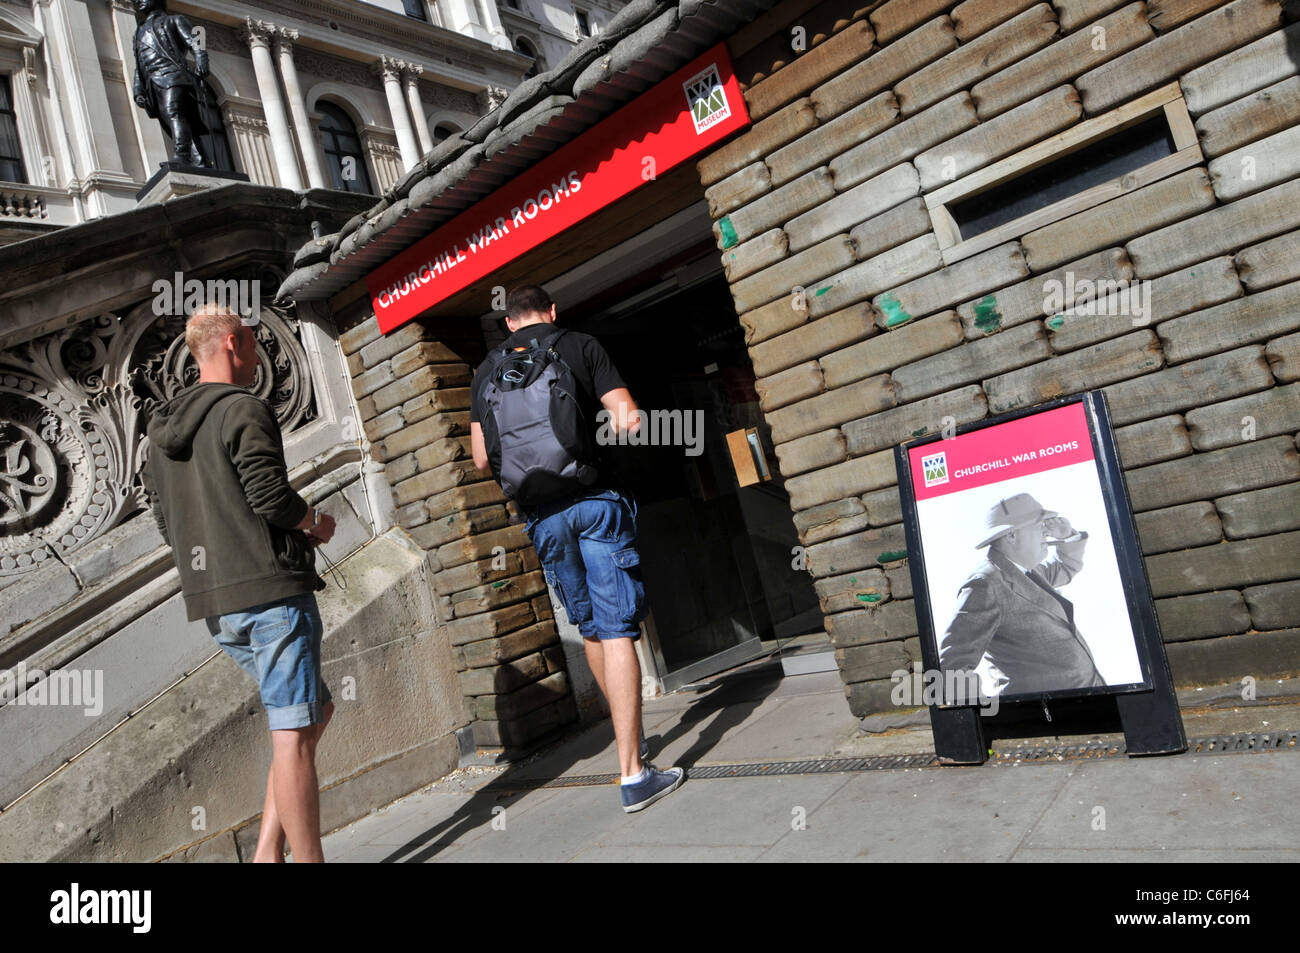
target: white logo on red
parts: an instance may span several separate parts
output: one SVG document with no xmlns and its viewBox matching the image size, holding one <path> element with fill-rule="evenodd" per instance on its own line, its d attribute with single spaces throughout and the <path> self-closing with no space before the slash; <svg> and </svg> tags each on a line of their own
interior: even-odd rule
<svg viewBox="0 0 1300 953">
<path fill-rule="evenodd" d="M 704 70 L 682 84 L 694 123 L 696 133 L 700 134 L 730 116 L 731 112 L 725 89 L 722 84 L 716 64 L 711 64 Z"/>
<path fill-rule="evenodd" d="M 946 484 L 949 480 L 948 469 L 946 459 L 946 452 L 941 452 L 927 456 L 923 456 L 921 460 L 924 484 L 926 488 Z"/>
</svg>

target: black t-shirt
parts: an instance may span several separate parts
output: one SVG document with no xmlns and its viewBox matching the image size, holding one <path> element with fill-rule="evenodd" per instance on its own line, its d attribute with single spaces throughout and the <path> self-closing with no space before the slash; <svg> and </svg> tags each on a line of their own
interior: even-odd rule
<svg viewBox="0 0 1300 953">
<path fill-rule="evenodd" d="M 497 349 L 528 346 L 534 338 L 542 346 L 564 331 L 556 346 L 556 351 L 571 370 L 578 388 L 583 413 L 596 429 L 597 414 L 602 408 L 600 398 L 611 391 L 627 386 L 604 347 L 590 334 L 556 327 L 553 323 L 539 323 L 526 326 L 510 335 Z M 479 366 L 471 383 L 471 422 L 481 422 L 486 411 L 481 397 L 490 359 Z M 598 478 L 595 487 L 611 487 L 617 479 L 607 455 L 598 445 Z"/>
</svg>

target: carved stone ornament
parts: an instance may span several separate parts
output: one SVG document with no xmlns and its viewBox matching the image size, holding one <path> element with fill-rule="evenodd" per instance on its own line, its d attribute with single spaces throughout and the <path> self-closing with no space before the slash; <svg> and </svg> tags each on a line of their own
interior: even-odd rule
<svg viewBox="0 0 1300 953">
<path fill-rule="evenodd" d="M 0 353 L 0 579 L 30 570 L 48 559 L 77 549 L 146 507 L 140 476 L 148 454 L 147 423 L 155 406 L 197 380 L 197 368 L 184 342 L 184 316 L 156 315 L 154 298 L 120 316 L 110 313 Z M 270 402 L 283 431 L 288 433 L 316 417 L 309 366 L 292 312 L 263 304 L 256 333 L 259 369 L 252 391 Z"/>
<path fill-rule="evenodd" d="M 502 104 L 509 95 L 509 90 L 499 87 L 489 85 L 479 93 L 481 111 L 485 114 L 490 112 Z"/>
<path fill-rule="evenodd" d="M 250 47 L 263 46 L 269 47 L 270 42 L 277 32 L 277 28 L 275 24 L 262 20 L 249 17 L 245 19 L 244 27 L 241 33 L 242 38 L 247 42 Z"/>
<path fill-rule="evenodd" d="M 409 69 L 409 64 L 403 60 L 383 54 L 379 61 L 372 63 L 371 68 L 372 72 L 386 82 L 400 81 L 403 71 Z"/>
</svg>

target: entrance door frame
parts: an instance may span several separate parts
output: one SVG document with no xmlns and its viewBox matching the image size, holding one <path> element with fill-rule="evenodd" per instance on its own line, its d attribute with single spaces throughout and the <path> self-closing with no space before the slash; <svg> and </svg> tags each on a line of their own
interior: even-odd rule
<svg viewBox="0 0 1300 953">
<path fill-rule="evenodd" d="M 593 297 L 699 243 L 705 235 L 712 235 L 707 202 L 701 201 L 667 217 L 572 269 L 545 282 L 545 289 L 565 308 L 565 302 L 580 294 L 583 300 Z M 642 637 L 635 642 L 643 678 L 643 697 L 655 697 L 672 692 L 701 679 L 760 657 L 767 652 L 757 635 L 728 648 L 673 669 L 667 664 L 652 608 L 641 625 Z M 494 319 L 497 313 L 490 313 L 482 319 Z M 719 260 L 716 273 L 724 274 Z M 692 282 L 696 275 L 683 275 Z M 552 602 L 558 603 L 552 592 Z"/>
</svg>

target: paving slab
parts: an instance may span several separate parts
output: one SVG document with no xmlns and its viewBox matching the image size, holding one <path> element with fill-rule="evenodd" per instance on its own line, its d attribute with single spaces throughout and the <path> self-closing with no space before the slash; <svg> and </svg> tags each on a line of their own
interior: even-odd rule
<svg viewBox="0 0 1300 953">
<path fill-rule="evenodd" d="M 859 721 L 848 710 L 847 701 L 842 692 L 830 693 L 814 693 L 767 700 L 739 730 L 714 746 L 707 754 L 708 761 L 741 762 L 779 760 L 797 760 L 815 757 L 829 757 L 836 746 L 832 740 L 853 734 Z"/>
<path fill-rule="evenodd" d="M 1094 849 L 1104 847 L 1156 850 L 1167 848 L 1242 851 L 1262 849 L 1300 849 L 1300 821 L 1293 806 L 1300 761 L 1294 751 L 1213 756 L 1182 756 L 1079 763 L 1062 791 L 1025 841 L 1025 847 Z M 1104 829 L 1098 829 L 1097 819 L 1104 820 Z"/>
<path fill-rule="evenodd" d="M 1248 863 L 1300 863 L 1300 850 L 1223 849 L 1219 850 L 1189 849 L 1163 849 L 1159 850 L 1118 848 L 1069 850 L 1021 848 L 1010 861 L 1014 863 L 1141 863 L 1160 864 L 1183 863 L 1191 864 Z"/>
<path fill-rule="evenodd" d="M 573 735 L 564 739 L 552 747 L 516 765 L 509 767 L 507 781 L 548 780 L 554 778 L 616 773 L 619 769 L 618 757 L 611 721 L 605 719 L 592 725 L 581 728 Z"/>
<path fill-rule="evenodd" d="M 850 780 L 846 774 L 760 778 L 713 779 L 688 779 L 676 792 L 642 812 L 628 816 L 629 823 L 618 825 L 596 839 L 596 845 L 614 847 L 668 843 L 708 846 L 751 846 L 770 847 L 789 832 L 796 817 L 795 809 L 801 807 L 804 814 L 824 803 Z"/>
<path fill-rule="evenodd" d="M 571 859 L 613 828 L 626 822 L 629 818 L 622 811 L 617 790 L 613 784 L 603 786 L 562 789 L 550 804 L 556 804 L 556 810 L 550 812 L 543 807 L 519 817 L 508 814 L 504 829 L 494 831 L 489 825 L 488 832 L 468 843 L 456 845 L 429 858 L 415 856 L 413 860 L 433 859 L 439 862 L 563 862 Z"/>
<path fill-rule="evenodd" d="M 890 862 L 1005 861 L 1012 857 L 1026 835 L 1034 828 L 1045 808 L 1062 791 L 1075 765 L 1054 763 L 1019 769 L 996 767 L 870 771 L 855 775 L 822 805 L 808 813 L 806 830 L 789 830 L 759 861 Z"/>
<path fill-rule="evenodd" d="M 358 834 L 348 835 L 341 831 L 323 838 L 322 843 L 325 863 L 381 863 L 392 853 L 391 846 L 365 843 Z"/>
<path fill-rule="evenodd" d="M 667 843 L 651 845 L 646 844 L 605 846 L 596 846 L 582 851 L 570 858 L 569 863 L 723 863 L 750 862 L 756 860 L 765 848 L 757 846 L 709 846 L 694 844 L 677 844 Z"/>
<path fill-rule="evenodd" d="M 1142 759 L 1025 761 L 958 768 L 894 769 L 849 773 L 689 779 L 679 791 L 635 816 L 622 813 L 616 784 L 540 788 L 550 778 L 613 774 L 618 765 L 608 720 L 565 737 L 525 762 L 502 766 L 471 765 L 324 839 L 328 860 L 428 862 L 557 862 L 946 861 L 1295 862 L 1300 859 L 1300 825 L 1290 808 L 1300 776 L 1298 751 L 1185 755 Z M 779 678 L 759 664 L 738 678 L 723 678 L 645 703 L 645 720 L 655 762 L 665 766 L 679 760 L 704 765 L 919 753 L 932 750 L 926 718 L 885 733 L 864 732 L 849 715 L 837 672 Z M 1180 691 L 1188 737 L 1251 732 L 1273 734 L 1300 726 L 1300 684 L 1261 684 L 1258 702 L 1243 701 L 1239 685 Z M 1104 733 L 1085 736 L 998 739 L 997 751 L 1121 738 Z M 493 807 L 504 807 L 504 830 L 493 828 Z M 1105 829 L 1094 829 L 1098 806 L 1105 810 Z"/>
</svg>

